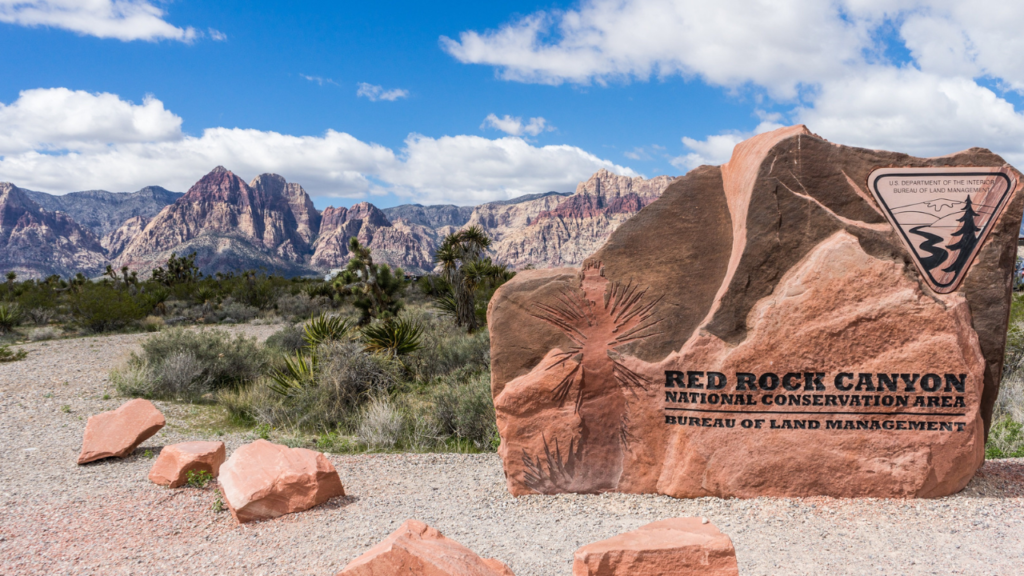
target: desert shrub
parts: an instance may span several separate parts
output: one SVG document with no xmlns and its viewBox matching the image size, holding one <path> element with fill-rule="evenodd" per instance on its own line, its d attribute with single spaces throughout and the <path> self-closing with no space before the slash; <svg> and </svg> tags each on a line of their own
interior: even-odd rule
<svg viewBox="0 0 1024 576">
<path fill-rule="evenodd" d="M 128 362 L 127 373 L 118 377 L 123 383 L 117 390 L 130 395 L 191 399 L 213 390 L 238 387 L 255 380 L 270 368 L 272 360 L 270 352 L 256 340 L 239 335 L 232 338 L 228 333 L 218 330 L 193 331 L 180 328 L 174 328 L 154 335 L 142 343 L 142 355 L 133 353 Z"/>
<path fill-rule="evenodd" d="M 134 397 L 143 397 L 151 395 L 153 381 L 148 364 L 141 362 L 130 362 L 125 365 L 110 371 L 110 380 L 119 394 L 123 396 Z"/>
<path fill-rule="evenodd" d="M 215 312 L 213 316 L 217 322 L 232 321 L 238 323 L 243 323 L 248 322 L 257 316 L 260 312 L 257 308 L 238 302 L 232 301 L 230 298 L 225 300 Z"/>
<path fill-rule="evenodd" d="M 303 329 L 298 326 L 290 325 L 276 332 L 266 339 L 266 346 L 276 349 L 289 354 L 293 353 L 307 346 Z"/>
<path fill-rule="evenodd" d="M 363 327 L 361 331 L 361 335 L 366 349 L 371 352 L 386 354 L 392 356 L 406 355 L 415 352 L 421 348 L 422 327 L 414 320 L 407 318 L 396 319 L 390 318 L 374 322 Z"/>
<path fill-rule="evenodd" d="M 146 295 L 131 295 L 127 290 L 117 290 L 104 284 L 86 286 L 72 297 L 71 307 L 78 323 L 84 328 L 93 332 L 101 332 L 121 329 L 147 316 L 153 309 L 155 303 Z"/>
<path fill-rule="evenodd" d="M 332 430 L 338 427 L 354 429 L 360 408 L 373 397 L 389 395 L 395 391 L 401 383 L 402 365 L 389 357 L 366 353 L 358 344 L 347 342 L 331 342 L 319 346 L 314 353 L 317 359 L 313 377 L 301 385 L 288 387 L 285 394 L 277 393 L 278 383 L 270 377 L 263 378 L 247 389 L 222 393 L 218 397 L 234 417 L 280 428 L 289 427 L 318 431 Z"/>
<path fill-rule="evenodd" d="M 60 337 L 62 333 L 62 330 L 56 327 L 50 326 L 41 327 L 32 329 L 29 333 L 29 339 L 32 341 L 42 341 L 49 340 Z"/>
<path fill-rule="evenodd" d="M 496 430 L 496 418 L 491 393 L 489 372 L 482 372 L 466 376 L 457 373 L 443 380 L 433 394 L 434 418 L 438 425 L 441 433 L 457 439 L 469 440 L 480 450 L 488 449 Z"/>
<path fill-rule="evenodd" d="M 343 318 L 339 315 L 328 315 L 322 312 L 320 315 L 311 317 L 303 326 L 304 339 L 308 347 L 315 347 L 328 342 L 343 340 L 353 328 L 353 324 L 347 319 Z"/>
<path fill-rule="evenodd" d="M 24 315 L 20 306 L 16 303 L 4 302 L 0 302 L 0 333 L 6 333 L 11 331 L 16 327 L 21 324 Z"/>
<path fill-rule="evenodd" d="M 384 450 L 394 448 L 402 437 L 402 433 L 405 426 L 404 419 L 401 411 L 391 400 L 384 396 L 372 398 L 363 409 L 357 432 L 360 440 L 371 450 Z"/>
<path fill-rule="evenodd" d="M 1024 425 L 1008 416 L 1005 416 L 994 422 L 990 430 L 988 441 L 986 445 L 986 458 L 992 459 L 1005 458 L 1024 458 Z"/>
<path fill-rule="evenodd" d="M 165 320 L 159 316 L 148 316 L 140 322 L 140 326 L 147 332 L 158 332 L 166 326 Z"/>
<path fill-rule="evenodd" d="M 5 345 L 0 347 L 0 363 L 19 361 L 27 357 L 27 352 L 21 348 L 11 352 L 9 345 Z"/>
<path fill-rule="evenodd" d="M 490 361 L 489 333 L 484 329 L 470 334 L 459 328 L 449 319 L 430 312 L 416 312 L 406 312 L 424 328 L 421 338 L 421 348 L 407 357 L 406 361 L 416 380 L 422 382 L 427 382 L 446 375 L 457 369 L 466 369 L 470 371 L 480 371 L 489 369 Z"/>
<path fill-rule="evenodd" d="M 321 283 L 315 286 L 313 297 L 307 292 L 300 292 L 296 294 L 285 294 L 278 298 L 275 305 L 276 312 L 288 321 L 296 321 L 323 313 L 331 309 L 331 299 L 317 294 L 325 284 Z M 333 290 L 328 284 L 326 289 Z"/>
</svg>

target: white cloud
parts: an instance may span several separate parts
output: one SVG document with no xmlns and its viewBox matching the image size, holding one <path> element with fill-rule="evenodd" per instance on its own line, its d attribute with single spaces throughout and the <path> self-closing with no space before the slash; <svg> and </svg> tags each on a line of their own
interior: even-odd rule
<svg viewBox="0 0 1024 576">
<path fill-rule="evenodd" d="M 83 189 L 134 190 L 153 184 L 184 191 L 216 165 L 223 165 L 247 179 L 264 172 L 277 172 L 315 195 L 356 197 L 389 192 L 421 203 L 475 203 L 552 190 L 570 190 L 601 167 L 625 175 L 637 175 L 633 171 L 572 146 L 535 146 L 517 136 L 494 139 L 465 135 L 436 138 L 411 134 L 399 151 L 362 141 L 349 134 L 330 130 L 321 136 L 298 136 L 248 129 L 209 128 L 197 137 L 180 132 L 181 119 L 165 109 L 160 101 L 149 97 L 141 106 L 123 101 L 110 94 L 91 94 L 59 89 L 24 91 L 16 102 L 0 107 L 0 181 L 9 181 L 27 188 L 59 193 Z M 67 101 L 74 105 L 65 111 Z"/>
<path fill-rule="evenodd" d="M 227 35 L 213 28 L 209 28 L 207 32 L 210 38 L 215 41 L 227 41 Z"/>
<path fill-rule="evenodd" d="M 500 118 L 492 113 L 486 117 L 480 129 L 483 129 L 489 126 L 513 136 L 520 136 L 524 134 L 532 136 L 536 136 L 545 131 L 553 131 L 554 127 L 548 125 L 546 120 L 542 117 L 535 117 L 531 118 L 524 124 L 521 117 L 513 117 L 506 115 Z"/>
<path fill-rule="evenodd" d="M 93 94 L 82 91 L 72 91 L 65 88 L 22 90 L 17 100 L 9 105 L 0 104 L 0 155 L 37 150 L 90 149 L 100 146 L 138 142 L 157 142 L 181 138 L 182 119 L 164 108 L 163 103 L 147 95 L 141 105 L 122 100 L 117 95 L 106 93 Z"/>
<path fill-rule="evenodd" d="M 773 121 L 776 117 L 772 116 L 770 120 L 765 118 L 753 132 L 746 133 L 740 132 L 731 132 L 710 136 L 701 141 L 688 137 L 683 137 L 682 142 L 691 152 L 671 159 L 670 163 L 681 170 L 689 170 L 702 165 L 719 165 L 729 160 L 735 145 L 744 140 L 758 134 L 779 128 L 781 125 Z"/>
<path fill-rule="evenodd" d="M 578 9 L 556 12 L 538 12 L 488 32 L 463 31 L 457 40 L 441 37 L 442 47 L 461 62 L 496 66 L 503 79 L 553 84 L 568 82 L 583 84 L 676 75 L 699 76 L 709 83 L 731 87 L 753 82 L 781 96 L 790 98 L 805 79 L 838 76 L 844 63 L 856 60 L 870 40 L 863 25 L 840 18 L 835 3 L 816 0 L 755 1 L 745 0 L 584 0 Z"/>
<path fill-rule="evenodd" d="M 382 86 L 369 84 L 364 82 L 358 83 L 357 97 L 365 97 L 372 101 L 384 100 L 387 101 L 394 101 L 400 98 L 406 98 L 410 94 L 406 89 L 395 89 L 385 90 Z"/>
<path fill-rule="evenodd" d="M 752 88 L 755 102 L 764 106 L 764 97 L 786 111 L 770 122 L 805 123 L 814 131 L 833 141 L 923 155 L 945 154 L 973 146 L 988 147 L 1014 161 L 1024 161 L 1024 117 L 1000 90 L 1024 91 L 1024 37 L 1018 31 L 1024 19 L 1024 3 L 1001 0 L 733 0 L 583 0 L 575 9 L 532 13 L 493 30 L 463 32 L 456 40 L 441 38 L 442 46 L 459 61 L 493 66 L 499 76 L 511 81 L 580 84 L 640 81 L 671 76 L 696 77 L 709 84 L 734 90 Z M 734 144 L 753 132 L 727 131 L 701 138 L 684 137 L 685 153 L 671 160 L 680 169 L 727 160 Z M 888 55 L 909 52 L 909 62 L 893 62 Z M 643 158 L 641 151 L 626 152 L 628 158 Z"/>
<path fill-rule="evenodd" d="M 0 22 L 30 27 L 43 26 L 64 29 L 81 34 L 126 41 L 141 40 L 154 41 L 167 39 L 188 42 L 195 40 L 201 34 L 191 27 L 181 28 L 168 23 L 164 18 L 164 12 L 148 0 L 0 0 Z M 222 40 L 213 33 L 221 34 L 211 29 L 210 34 L 217 40 Z"/>
<path fill-rule="evenodd" d="M 300 77 L 308 81 L 313 82 L 322 87 L 325 83 L 332 84 L 336 86 L 340 86 L 337 82 L 332 79 L 318 76 L 305 75 L 300 73 Z"/>
</svg>

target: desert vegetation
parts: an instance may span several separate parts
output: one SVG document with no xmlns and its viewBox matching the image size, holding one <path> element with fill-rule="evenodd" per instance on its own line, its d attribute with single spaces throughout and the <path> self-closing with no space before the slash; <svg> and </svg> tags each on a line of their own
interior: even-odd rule
<svg viewBox="0 0 1024 576">
<path fill-rule="evenodd" d="M 15 284 L 11 306 L 29 307 L 27 295 L 49 289 L 59 295 L 49 325 L 63 324 L 76 331 L 147 330 L 155 332 L 128 361 L 111 372 L 111 381 L 121 395 L 204 405 L 220 410 L 229 423 L 286 443 L 339 452 L 408 450 L 473 452 L 493 450 L 498 442 L 491 396 L 486 306 L 497 287 L 513 274 L 481 255 L 487 236 L 456 233 L 445 245 L 467 244 L 447 263 L 438 256 L 447 273 L 409 281 L 401 270 L 374 262 L 370 251 L 352 239 L 348 266 L 332 279 L 288 279 L 251 272 L 213 277 L 200 276 L 191 257 L 174 257 L 144 282 L 130 270 L 110 271 L 100 282 L 66 279 Z M 93 322 L 77 316 L 68 294 L 74 281 L 76 289 L 128 311 L 115 322 Z M 207 325 L 251 321 L 275 321 L 283 327 L 263 342 Z"/>
</svg>

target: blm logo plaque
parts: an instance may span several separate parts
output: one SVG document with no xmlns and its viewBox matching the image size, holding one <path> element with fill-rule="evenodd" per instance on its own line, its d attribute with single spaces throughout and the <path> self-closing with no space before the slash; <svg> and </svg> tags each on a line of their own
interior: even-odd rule
<svg viewBox="0 0 1024 576">
<path fill-rule="evenodd" d="M 1003 168 L 964 168 L 947 167 L 943 168 L 885 168 L 874 171 L 868 178 L 869 187 L 932 289 L 940 293 L 950 293 L 956 289 L 991 229 L 1016 184 L 1014 176 Z"/>
<path fill-rule="evenodd" d="M 578 268 L 521 271 L 494 294 L 488 309 L 493 397 L 508 488 L 514 494 L 633 492 L 688 497 L 828 496 L 839 497 L 936 497 L 962 490 L 984 460 L 984 441 L 999 384 L 1009 311 L 1013 258 L 1024 205 L 1020 173 L 996 155 L 981 148 L 933 159 L 835 145 L 796 125 L 762 134 L 737 145 L 727 165 L 699 167 L 673 182 L 660 197 L 623 224 Z"/>
</svg>

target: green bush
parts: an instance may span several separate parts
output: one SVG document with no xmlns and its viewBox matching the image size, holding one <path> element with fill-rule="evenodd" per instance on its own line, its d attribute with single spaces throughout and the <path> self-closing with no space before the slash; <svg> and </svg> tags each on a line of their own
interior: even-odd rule
<svg viewBox="0 0 1024 576">
<path fill-rule="evenodd" d="M 147 295 L 132 296 L 127 290 L 118 290 L 106 284 L 89 284 L 71 298 L 71 306 L 77 321 L 84 328 L 93 332 L 103 332 L 121 329 L 148 316 L 157 303 Z"/>
<path fill-rule="evenodd" d="M 492 450 L 491 440 L 496 431 L 496 417 L 491 392 L 489 371 L 467 376 L 456 373 L 443 381 L 435 390 L 433 397 L 434 417 L 442 433 L 456 439 L 471 441 L 478 450 Z"/>
<path fill-rule="evenodd" d="M 306 346 L 305 334 L 302 328 L 292 325 L 284 328 L 276 332 L 266 339 L 266 345 L 271 348 L 290 354 L 302 349 Z"/>
<path fill-rule="evenodd" d="M 24 349 L 19 349 L 13 352 L 10 350 L 9 345 L 0 346 L 0 363 L 19 361 L 27 357 L 27 353 Z"/>
<path fill-rule="evenodd" d="M 1009 458 L 1024 458 L 1024 425 L 1005 416 L 992 425 L 986 447 L 986 458 L 990 459 Z"/>
<path fill-rule="evenodd" d="M 142 355 L 132 354 L 126 368 L 119 370 L 116 376 L 112 374 L 112 379 L 121 394 L 168 398 L 193 399 L 208 392 L 225 388 L 236 388 L 254 381 L 271 368 L 272 354 L 255 339 L 238 335 L 233 338 L 226 332 L 218 330 L 204 330 L 198 331 L 176 328 L 156 334 L 142 343 Z"/>
<path fill-rule="evenodd" d="M 406 362 L 417 381 L 426 383 L 462 368 L 473 373 L 490 369 L 490 355 L 489 334 L 485 329 L 469 334 L 456 326 L 453 321 L 429 312 L 414 313 L 410 311 L 405 314 L 414 319 L 424 328 L 421 338 L 421 348 L 407 357 Z"/>
<path fill-rule="evenodd" d="M 392 356 L 406 355 L 415 352 L 421 348 L 422 327 L 413 320 L 407 318 L 389 319 L 374 322 L 364 327 L 360 332 L 367 350 L 371 352 L 386 354 Z"/>
<path fill-rule="evenodd" d="M 0 333 L 6 333 L 11 331 L 20 324 L 24 316 L 21 307 L 15 303 L 2 302 L 0 305 Z"/>
<path fill-rule="evenodd" d="M 289 387 L 285 395 L 274 391 L 277 383 L 269 377 L 260 379 L 252 386 L 245 389 L 221 393 L 218 398 L 234 417 L 280 428 L 289 427 L 315 431 L 328 431 L 340 427 L 351 430 L 356 426 L 360 409 L 373 397 L 390 395 L 400 386 L 403 366 L 397 361 L 385 356 L 366 353 L 358 344 L 347 342 L 333 342 L 319 346 L 315 352 L 317 361 L 312 381 L 300 386 Z"/>
</svg>

